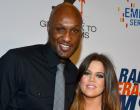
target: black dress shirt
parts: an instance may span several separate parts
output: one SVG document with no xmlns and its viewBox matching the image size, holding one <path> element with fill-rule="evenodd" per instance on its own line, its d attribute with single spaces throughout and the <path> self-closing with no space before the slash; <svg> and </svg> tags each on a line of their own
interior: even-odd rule
<svg viewBox="0 0 140 110">
<path fill-rule="evenodd" d="M 59 58 L 53 51 L 50 47 L 48 43 L 47 45 L 38 45 L 20 48 L 9 50 L 0 60 L 0 110 L 53 110 L 54 91 L 55 83 L 55 79 L 57 64 L 59 64 L 60 63 Z M 69 60 L 67 60 L 65 66 L 64 75 L 65 73 L 65 95 L 66 93 L 65 100 L 65 110 L 68 110 L 69 105 L 72 101 L 75 89 L 75 84 L 77 73 L 77 69 L 75 65 Z"/>
</svg>

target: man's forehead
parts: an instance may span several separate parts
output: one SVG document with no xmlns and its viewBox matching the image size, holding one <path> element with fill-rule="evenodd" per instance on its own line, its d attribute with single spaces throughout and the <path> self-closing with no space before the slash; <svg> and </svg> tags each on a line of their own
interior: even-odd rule
<svg viewBox="0 0 140 110">
<path fill-rule="evenodd" d="M 75 21 L 81 24 L 82 19 L 81 15 L 79 11 L 76 7 L 69 3 L 65 3 L 61 4 L 53 8 L 49 19 L 49 22 L 55 24 L 54 22 L 60 22 L 62 20 L 67 19 L 72 21 L 73 19 L 73 23 Z"/>
<path fill-rule="evenodd" d="M 61 14 L 68 14 L 66 13 L 73 14 L 79 14 L 80 16 L 80 13 L 78 9 L 73 5 L 69 3 L 63 3 L 54 7 L 53 8 L 51 14 L 52 17 L 56 15 L 58 14 L 56 13 Z"/>
</svg>

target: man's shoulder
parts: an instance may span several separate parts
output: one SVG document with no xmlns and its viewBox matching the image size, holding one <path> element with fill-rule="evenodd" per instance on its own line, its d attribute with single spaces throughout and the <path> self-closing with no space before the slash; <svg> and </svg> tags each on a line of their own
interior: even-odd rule
<svg viewBox="0 0 140 110">
<path fill-rule="evenodd" d="M 34 45 L 22 47 L 11 49 L 3 56 L 10 56 L 23 57 L 28 56 L 26 57 L 31 56 L 33 56 L 41 53 L 42 50 L 44 46 L 43 44 L 37 44 L 39 45 Z"/>
<path fill-rule="evenodd" d="M 20 52 L 31 52 L 40 50 L 43 46 L 44 48 L 44 45 L 43 44 L 39 44 L 37 45 L 33 45 L 22 47 L 11 49 L 11 51 Z"/>
</svg>

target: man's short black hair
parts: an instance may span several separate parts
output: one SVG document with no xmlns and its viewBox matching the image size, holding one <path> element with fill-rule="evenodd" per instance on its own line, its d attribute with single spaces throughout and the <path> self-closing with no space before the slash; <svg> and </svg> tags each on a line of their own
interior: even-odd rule
<svg viewBox="0 0 140 110">
<path fill-rule="evenodd" d="M 72 4 L 77 0 L 64 0 L 64 2 L 68 2 Z"/>
</svg>

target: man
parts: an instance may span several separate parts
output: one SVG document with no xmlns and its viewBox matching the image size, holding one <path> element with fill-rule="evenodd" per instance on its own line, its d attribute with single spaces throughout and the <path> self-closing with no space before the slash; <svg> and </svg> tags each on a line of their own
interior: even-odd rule
<svg viewBox="0 0 140 110">
<path fill-rule="evenodd" d="M 65 75 L 65 110 L 67 110 L 71 103 L 74 94 L 75 84 L 77 69 L 76 67 L 69 59 L 79 46 L 82 35 L 82 19 L 79 11 L 72 4 L 68 3 L 62 3 L 57 6 L 52 10 L 47 27 L 48 31 L 48 41 L 46 45 L 37 45 L 20 48 L 12 49 L 5 54 L 0 60 L 0 110 L 53 110 L 54 94 L 55 82 L 55 78 L 57 69 L 57 65 L 62 62 L 65 64 L 64 77 Z"/>
</svg>

